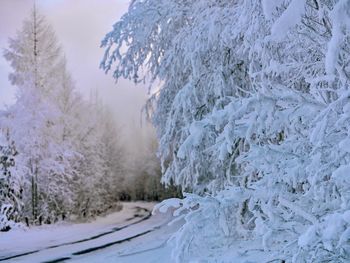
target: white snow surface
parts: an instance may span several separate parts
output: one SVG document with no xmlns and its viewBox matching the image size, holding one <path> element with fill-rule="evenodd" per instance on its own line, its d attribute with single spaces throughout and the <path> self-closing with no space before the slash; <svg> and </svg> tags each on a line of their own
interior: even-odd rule
<svg viewBox="0 0 350 263">
<path fill-rule="evenodd" d="M 98 218 L 92 222 L 75 224 L 71 223 L 62 223 L 51 225 L 32 227 L 26 230 L 20 229 L 0 234 L 0 262 L 23 262 L 27 263 L 36 262 L 91 262 L 148 263 L 175 262 L 172 257 L 173 243 L 169 241 L 171 237 L 183 224 L 184 220 L 174 220 L 174 210 L 170 206 L 165 209 L 164 205 L 158 205 L 154 207 L 155 203 L 137 202 L 123 203 L 123 210 Z M 241 240 L 237 241 L 215 258 L 215 262 L 253 263 L 271 260 L 271 255 L 259 247 L 258 242 Z M 200 258 L 192 258 L 190 262 L 202 262 Z M 154 206 L 152 217 L 148 217 Z M 102 236 L 89 240 L 87 239 L 101 235 Z M 122 228 L 116 232 L 115 228 Z M 135 218 L 135 214 L 140 215 Z M 210 260 L 204 262 L 214 262 Z"/>
<path fill-rule="evenodd" d="M 51 225 L 33 227 L 23 230 L 15 230 L 5 233 L 0 233 L 0 261 L 13 262 L 43 262 L 70 257 L 75 260 L 81 260 L 85 262 L 91 262 L 90 257 L 92 253 L 87 253 L 75 259 L 73 253 L 87 249 L 102 246 L 110 243 L 129 238 L 144 232 L 151 231 L 165 224 L 172 219 L 171 213 L 167 214 L 157 213 L 147 220 L 141 221 L 149 215 L 155 203 L 135 202 L 123 203 L 123 209 L 104 217 L 100 217 L 93 221 L 88 223 L 73 224 L 71 223 L 62 223 Z M 15 258 L 3 260 L 16 255 L 28 253 L 28 252 L 38 251 L 37 252 Z M 92 238 L 100 235 L 100 237 L 73 244 L 66 244 Z M 121 228 L 119 231 L 112 232 L 116 228 Z M 110 246 L 113 251 L 114 246 Z"/>
<path fill-rule="evenodd" d="M 57 224 L 49 225 L 36 226 L 25 229 L 17 229 L 7 232 L 0 232 L 0 257 L 3 257 L 4 254 L 8 254 L 22 252 L 25 250 L 34 250 L 56 245 L 60 244 L 63 242 L 73 242 L 81 239 L 100 234 L 109 230 L 114 227 L 121 226 L 128 219 L 133 217 L 135 211 L 135 207 L 140 207 L 145 208 L 151 211 L 155 203 L 137 202 L 131 202 L 129 203 L 123 203 L 123 207 L 122 211 L 116 212 L 103 217 L 98 217 L 95 221 L 84 223 L 75 223 L 61 222 Z M 130 221 L 131 223 L 136 220 Z"/>
</svg>

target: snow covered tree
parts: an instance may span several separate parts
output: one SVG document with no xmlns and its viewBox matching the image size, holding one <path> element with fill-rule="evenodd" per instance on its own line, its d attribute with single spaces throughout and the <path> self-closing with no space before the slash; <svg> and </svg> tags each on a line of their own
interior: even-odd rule
<svg viewBox="0 0 350 263">
<path fill-rule="evenodd" d="M 334 1 L 320 0 L 204 1 L 136 0 L 131 3 L 128 11 L 106 36 L 101 45 L 107 49 L 101 66 L 105 71 L 114 70 L 114 78 L 122 77 L 140 81 L 145 79 L 144 68 L 152 81 L 161 81 L 160 91 L 153 96 L 155 106 L 153 119 L 160 142 L 160 152 L 163 168 L 163 181 L 168 182 L 172 179 L 184 189 L 205 197 L 191 195 L 182 202 L 183 207 L 188 209 L 187 223 L 176 236 L 177 249 L 174 254 L 180 263 L 192 257 L 199 258 L 208 257 L 212 254 L 209 248 L 220 243 L 220 247 L 228 246 L 233 239 L 260 237 L 265 250 L 271 249 L 288 261 L 301 262 L 306 259 L 345 262 L 350 259 L 348 241 L 350 231 L 348 213 L 350 209 L 346 175 L 348 171 L 348 135 L 349 38 L 349 2 L 345 0 Z"/>
<path fill-rule="evenodd" d="M 94 180 L 93 187 L 96 193 L 96 198 L 92 202 L 92 207 L 97 207 L 93 210 L 97 211 L 97 214 L 107 211 L 118 206 L 119 197 L 118 194 L 118 189 L 121 188 L 121 180 L 124 170 L 124 150 L 121 144 L 120 136 L 121 130 L 117 126 L 110 111 L 104 105 L 96 105 L 91 109 L 97 112 L 95 114 L 96 117 L 94 125 L 94 140 L 96 144 L 94 148 L 94 157 L 97 158 L 97 167 L 94 167 L 95 173 L 93 176 Z"/>
<path fill-rule="evenodd" d="M 239 35 L 247 28 L 230 28 L 230 21 L 245 20 L 244 16 L 249 14 L 249 10 L 245 10 L 237 4 L 233 6 L 245 15 L 230 17 L 232 7 L 229 1 L 211 1 L 208 8 L 208 1 L 187 1 L 183 3 L 175 3 L 171 1 L 148 1 L 142 2 L 134 1 L 129 12 L 114 26 L 115 30 L 108 34 L 103 42 L 107 49 L 106 56 L 102 65 L 107 72 L 115 60 L 120 61 L 114 73 L 115 77 L 126 77 L 133 78 L 137 76 L 143 77 L 141 70 L 143 63 L 149 67 L 152 79 L 164 81 L 161 91 L 155 95 L 156 105 L 154 120 L 160 140 L 160 150 L 164 173 L 164 181 L 168 182 L 172 179 L 185 188 L 192 189 L 197 192 L 215 191 L 224 187 L 227 175 L 225 172 L 235 155 L 232 149 L 232 158 L 228 158 L 228 162 L 224 163 L 213 156 L 217 154 L 209 150 L 205 151 L 200 150 L 199 144 L 205 149 L 214 144 L 218 133 L 214 125 L 208 126 L 203 120 L 209 112 L 221 110 L 234 98 L 249 95 L 250 84 L 247 72 L 247 65 L 244 64 L 248 51 L 241 50 L 232 50 L 234 46 L 244 44 Z M 198 147 L 198 151 L 191 151 L 191 156 L 187 156 L 187 151 L 191 146 Z M 125 45 L 130 47 L 125 53 L 119 49 Z M 142 13 L 147 19 L 136 17 L 136 12 Z M 239 139 L 233 138 L 231 144 L 239 144 Z M 189 137 L 190 133 L 195 134 L 195 138 Z M 207 136 L 201 136 L 204 129 Z M 115 50 L 110 50 L 115 46 Z"/>
<path fill-rule="evenodd" d="M 52 28 L 38 11 L 36 7 L 34 7 L 29 18 L 24 21 L 22 29 L 17 33 L 17 37 L 13 39 L 9 38 L 9 49 L 5 49 L 4 56 L 11 64 L 13 71 L 9 76 L 11 82 L 19 88 L 27 83 L 29 80 L 33 82 L 35 89 L 40 91 L 42 94 L 49 95 L 57 84 L 56 80 L 57 76 L 56 71 L 61 67 L 62 54 L 54 32 Z"/>
<path fill-rule="evenodd" d="M 16 161 L 17 151 L 13 141 L 10 140 L 8 132 L 7 133 L 5 130 L 0 132 L 0 231 L 7 231 L 14 227 L 20 220 L 20 213 L 23 205 L 22 202 L 22 183 L 16 175 L 15 165 Z"/>
<path fill-rule="evenodd" d="M 120 135 L 123 130 L 119 127 L 118 127 L 111 112 L 105 107 L 102 112 L 100 118 L 100 122 L 99 126 L 102 132 L 100 140 L 101 157 L 103 161 L 103 180 L 100 181 L 102 184 L 100 188 L 105 192 L 103 196 L 105 205 L 108 204 L 107 206 L 112 206 L 117 204 L 119 200 L 118 191 L 121 187 L 121 179 L 124 173 L 125 169 L 124 165 L 125 159 L 125 151 L 121 143 Z"/>
<path fill-rule="evenodd" d="M 84 125 L 80 125 L 79 129 L 77 150 L 81 155 L 77 168 L 77 175 L 73 183 L 77 195 L 75 201 L 75 214 L 81 218 L 92 217 L 108 211 L 110 209 L 114 209 L 119 207 L 119 198 L 118 194 L 121 187 L 121 179 L 123 175 L 124 167 L 123 163 L 124 159 L 124 150 L 121 145 L 118 134 L 121 132 L 113 120 L 113 117 L 108 110 L 100 101 L 97 95 L 89 100 L 90 102 L 81 104 L 79 109 L 80 123 L 84 123 Z"/>
<path fill-rule="evenodd" d="M 24 215 L 35 222 L 57 216 L 52 214 L 53 210 L 49 207 L 49 203 L 58 201 L 54 196 L 64 196 L 69 197 L 69 194 L 64 192 L 66 188 L 62 184 L 65 180 L 66 173 L 63 165 L 64 151 L 63 146 L 54 138 L 58 135 L 55 123 L 57 119 L 57 108 L 42 98 L 34 88 L 28 86 L 25 94 L 17 99 L 16 103 L 8 109 L 9 116 L 6 122 L 11 134 L 15 140 L 19 153 L 18 158 L 21 160 L 18 165 L 20 170 L 24 173 L 25 183 L 24 193 L 25 206 Z"/>
<path fill-rule="evenodd" d="M 72 192 L 67 182 L 73 173 L 70 161 L 73 155 L 71 145 L 63 143 L 67 125 L 62 122 L 67 109 L 61 107 L 69 106 L 56 101 L 57 95 L 61 95 L 69 84 L 69 77 L 66 72 L 64 58 L 52 28 L 34 6 L 29 20 L 24 21 L 22 30 L 18 32 L 17 37 L 10 40 L 9 49 L 5 50 L 4 56 L 11 64 L 13 71 L 10 75 L 10 79 L 17 88 L 17 101 L 7 111 L 6 127 L 10 129 L 11 136 L 14 140 L 19 151 L 21 169 L 25 174 L 26 183 L 24 190 L 25 210 L 23 215 L 36 223 L 49 222 L 56 219 L 61 212 L 63 206 L 70 206 L 69 202 Z M 62 96 L 62 100 L 67 99 Z"/>
</svg>

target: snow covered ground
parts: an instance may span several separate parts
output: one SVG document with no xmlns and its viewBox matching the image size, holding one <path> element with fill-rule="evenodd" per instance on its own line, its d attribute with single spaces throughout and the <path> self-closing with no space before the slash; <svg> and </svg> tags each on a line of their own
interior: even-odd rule
<svg viewBox="0 0 350 263">
<path fill-rule="evenodd" d="M 33 227 L 27 230 L 16 230 L 0 234 L 0 262 L 23 262 L 28 263 L 35 262 L 70 262 L 75 263 L 96 262 L 142 263 L 154 263 L 173 262 L 171 258 L 172 244 L 167 242 L 170 237 L 184 223 L 181 219 L 175 223 L 169 224 L 174 218 L 171 210 L 165 213 L 157 212 L 151 215 L 154 203 L 137 202 L 123 203 L 122 211 L 113 213 L 105 217 L 100 217 L 89 223 L 74 224 L 64 223 L 54 225 Z M 238 241 L 219 253 L 211 253 L 212 248 L 208 248 L 207 254 L 198 255 L 192 262 L 248 263 L 269 262 L 279 262 L 277 258 L 256 247 L 258 242 L 246 241 Z"/>
<path fill-rule="evenodd" d="M 113 213 L 105 217 L 101 217 L 91 223 L 73 224 L 64 223 L 57 225 L 34 227 L 27 230 L 16 230 L 0 234 L 0 261 L 13 262 L 162 262 L 170 257 L 170 248 L 166 247 L 166 242 L 171 234 L 179 225 L 168 226 L 167 223 L 173 219 L 171 213 L 162 214 L 158 213 L 151 217 L 149 216 L 154 204 L 150 203 L 137 202 L 123 203 L 123 210 L 119 212 Z"/>
</svg>

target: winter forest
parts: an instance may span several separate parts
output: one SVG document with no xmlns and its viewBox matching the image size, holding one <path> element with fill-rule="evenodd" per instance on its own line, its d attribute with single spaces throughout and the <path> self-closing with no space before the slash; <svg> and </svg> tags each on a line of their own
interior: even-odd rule
<svg viewBox="0 0 350 263">
<path fill-rule="evenodd" d="M 75 86 L 74 77 L 66 67 L 66 58 L 53 29 L 38 8 L 34 7 L 14 38 L 10 38 L 3 54 L 12 69 L 9 79 L 17 91 L 15 103 L 0 111 L 0 246 L 2 232 L 11 234 L 45 225 L 72 224 L 89 221 L 127 208 L 132 202 L 149 201 L 153 208 L 153 213 L 137 222 L 122 226 L 130 228 L 124 239 L 109 236 L 109 243 L 74 248 L 71 242 L 65 252 L 58 251 L 54 262 L 220 262 L 257 263 L 350 262 L 350 0 L 131 0 L 122 16 L 109 26 L 96 49 L 102 48 L 100 70 L 116 81 L 116 89 L 123 79 L 148 88 L 148 98 L 140 112 L 140 118 L 154 127 L 155 135 L 150 135 L 136 157 L 130 155 L 120 136 L 122 128 L 114 120 L 109 109 L 101 100 L 97 89 L 86 99 Z M 44 262 L 38 257 L 32 262 Z"/>
<path fill-rule="evenodd" d="M 118 206 L 120 200 L 150 200 L 159 201 L 171 193 L 160 182 L 160 166 L 156 154 L 157 141 L 150 140 L 143 151 L 143 155 L 131 163 L 126 164 L 125 150 L 118 138 L 119 128 L 110 115 L 109 109 L 103 105 L 98 96 L 98 90 L 88 100 L 84 100 L 77 90 L 70 74 L 67 70 L 64 53 L 58 44 L 54 31 L 43 15 L 34 7 L 15 38 L 9 39 L 9 46 L 4 52 L 4 56 L 13 69 L 9 76 L 10 81 L 17 89 L 15 104 L 0 112 L 1 135 L 0 140 L 1 165 L 0 196 L 1 203 L 0 218 L 0 228 L 4 231 L 11 229 L 18 221 L 27 224 L 49 224 L 70 216 L 83 218 L 96 216 Z"/>
</svg>

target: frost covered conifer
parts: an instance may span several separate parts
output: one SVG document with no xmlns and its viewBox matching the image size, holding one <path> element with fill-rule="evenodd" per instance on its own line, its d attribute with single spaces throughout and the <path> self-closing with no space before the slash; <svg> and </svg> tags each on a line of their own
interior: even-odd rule
<svg viewBox="0 0 350 263">
<path fill-rule="evenodd" d="M 0 136 L 0 231 L 7 231 L 14 227 L 19 222 L 20 218 L 20 212 L 22 208 L 22 185 L 17 176 L 15 168 L 17 152 L 16 148 L 13 141 L 10 141 L 9 134 L 4 131 L 1 131 Z"/>
<path fill-rule="evenodd" d="M 65 61 L 53 30 L 43 16 L 39 14 L 38 10 L 34 7 L 29 18 L 24 21 L 22 29 L 17 33 L 17 37 L 10 40 L 9 49 L 5 50 L 4 56 L 11 64 L 13 71 L 9 77 L 12 82 L 17 88 L 17 98 L 16 103 L 8 108 L 4 122 L 18 148 L 20 161 L 18 165 L 23 173 L 25 186 L 23 196 L 25 204 L 22 218 L 27 217 L 32 222 L 39 223 L 55 221 L 61 214 L 66 213 L 72 206 L 73 193 L 69 183 L 74 173 L 73 159 L 75 155 L 67 128 L 69 120 L 67 116 L 70 112 L 71 103 L 75 103 L 72 83 L 65 67 Z"/>
<path fill-rule="evenodd" d="M 51 217 L 49 204 L 55 195 L 59 195 L 57 187 L 53 185 L 53 180 L 58 179 L 56 174 L 61 168 L 58 161 L 59 147 L 53 139 L 55 135 L 55 126 L 59 111 L 53 101 L 53 91 L 57 84 L 56 72 L 59 68 L 61 56 L 60 49 L 52 29 L 34 7 L 29 19 L 23 23 L 23 27 L 15 39 L 10 39 L 9 49 L 5 51 L 5 57 L 11 64 L 13 71 L 10 75 L 10 79 L 17 88 L 17 101 L 9 110 L 10 119 L 9 124 L 11 134 L 18 143 L 26 173 L 27 186 L 24 192 L 27 210 L 25 214 L 35 222 Z"/>
</svg>

